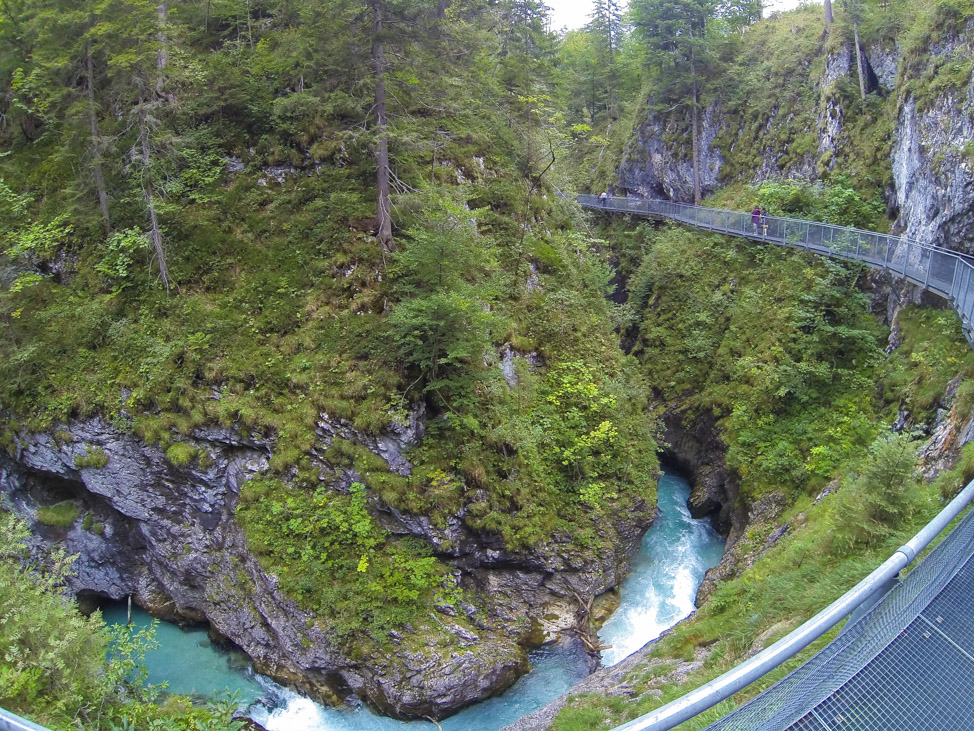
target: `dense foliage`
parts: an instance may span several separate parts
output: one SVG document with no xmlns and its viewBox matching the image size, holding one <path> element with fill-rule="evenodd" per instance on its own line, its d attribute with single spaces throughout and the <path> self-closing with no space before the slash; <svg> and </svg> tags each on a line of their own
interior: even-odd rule
<svg viewBox="0 0 974 731">
<path fill-rule="evenodd" d="M 647 254 L 632 287 L 642 309 L 637 353 L 646 366 L 652 385 L 666 403 L 678 405 L 688 422 L 711 413 L 727 446 L 727 464 L 741 476 L 742 487 L 751 498 L 785 487 L 799 488 L 826 480 L 875 434 L 878 427 L 872 373 L 881 356 L 881 330 L 867 308 L 867 299 L 856 287 L 858 272 L 835 263 L 780 249 L 759 248 L 745 243 L 675 229 L 643 231 Z"/>
<path fill-rule="evenodd" d="M 0 532 L 5 537 L 0 546 L 0 643 L 5 650 L 0 668 L 0 707 L 25 715 L 57 731 L 80 728 L 101 731 L 150 727 L 172 731 L 222 731 L 240 728 L 242 724 L 231 721 L 233 706 L 194 706 L 185 697 L 173 696 L 160 700 L 160 688 L 144 685 L 143 655 L 155 643 L 151 630 L 134 631 L 123 627 L 106 628 L 98 612 L 86 618 L 63 593 L 65 580 L 73 560 L 57 551 L 42 565 L 28 559 L 26 545 L 27 527 L 7 512 L 0 511 Z"/>
<path fill-rule="evenodd" d="M 469 529 L 518 551 L 544 551 L 566 542 L 585 552 L 602 548 L 605 520 L 655 499 L 656 447 L 643 378 L 618 348 L 606 294 L 611 273 L 596 242 L 575 232 L 577 212 L 554 196 L 559 160 L 577 142 L 554 102 L 554 36 L 545 30 L 546 13 L 536 0 L 425 4 L 408 0 L 173 3 L 21 0 L 4 4 L 0 32 L 0 81 L 6 90 L 0 109 L 0 246 L 5 254 L 0 297 L 0 435 L 12 452 L 22 431 L 55 430 L 66 420 L 99 415 L 161 450 L 175 469 L 206 468 L 210 456 L 186 440 L 202 424 L 221 424 L 271 445 L 271 472 L 245 486 L 238 515 L 251 547 L 289 595 L 321 617 L 346 650 L 427 614 L 430 600 L 457 601 L 452 569 L 424 542 L 396 538 L 370 516 L 378 504 L 424 515 L 439 527 L 459 512 Z M 323 469 L 309 458 L 321 414 L 359 435 L 376 436 L 422 407 L 428 438 L 408 455 L 414 471 L 404 478 L 352 437 L 332 442 Z M 393 240 L 382 235 L 382 148 L 388 148 Z M 51 524 L 64 525 L 75 505 L 41 511 Z M 344 469 L 354 469 L 364 487 L 342 494 Z M 77 466 L 99 467 L 104 454 L 90 453 Z"/>
</svg>

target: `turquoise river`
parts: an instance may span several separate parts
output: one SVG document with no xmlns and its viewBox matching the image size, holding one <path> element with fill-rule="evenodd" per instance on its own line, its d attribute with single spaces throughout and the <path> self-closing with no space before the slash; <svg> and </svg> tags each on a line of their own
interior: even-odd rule
<svg viewBox="0 0 974 731">
<path fill-rule="evenodd" d="M 600 638 L 610 649 L 603 651 L 603 665 L 614 665 L 693 612 L 696 591 L 707 570 L 720 561 L 725 541 L 711 529 L 708 521 L 692 519 L 686 506 L 690 487 L 679 474 L 666 469 L 659 483 L 659 516 L 645 536 L 639 552 L 632 560 L 632 571 L 621 587 L 621 605 L 600 631 Z M 395 729 L 436 729 L 429 721 L 402 722 L 372 714 L 360 703 L 351 703 L 340 709 L 326 708 L 253 672 L 245 656 L 211 644 L 204 629 L 184 630 L 172 624 L 159 623 L 156 636 L 160 647 L 147 654 L 148 683 L 167 683 L 170 692 L 202 696 L 235 694 L 250 717 L 269 731 L 385 731 Z M 532 670 L 502 695 L 473 706 L 441 722 L 444 731 L 495 731 L 557 698 L 588 674 L 589 663 L 577 640 L 566 640 L 531 652 Z M 105 621 L 118 624 L 126 622 L 126 607 L 119 603 L 103 607 Z M 144 626 L 153 621 L 144 611 L 133 608 L 133 625 Z"/>
</svg>

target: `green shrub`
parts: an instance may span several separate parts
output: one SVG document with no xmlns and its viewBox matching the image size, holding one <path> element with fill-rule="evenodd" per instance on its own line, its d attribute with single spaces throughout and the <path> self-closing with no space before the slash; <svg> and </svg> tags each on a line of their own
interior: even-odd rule
<svg viewBox="0 0 974 731">
<path fill-rule="evenodd" d="M 867 455 L 844 481 L 834 501 L 831 519 L 834 526 L 836 544 L 844 556 L 863 546 L 870 547 L 882 541 L 897 527 L 910 519 L 914 508 L 915 491 L 919 481 L 917 471 L 917 444 L 909 435 L 884 433 L 879 435 L 869 448 Z"/>
<path fill-rule="evenodd" d="M 169 462 L 176 467 L 183 468 L 189 466 L 201 451 L 196 447 L 186 442 L 178 441 L 172 444 L 166 451 L 166 457 Z"/>
<path fill-rule="evenodd" d="M 184 696 L 169 696 L 157 703 L 161 688 L 142 685 L 146 675 L 143 660 L 145 652 L 156 646 L 153 627 L 135 632 L 125 627 L 106 628 L 98 611 L 87 617 L 79 612 L 76 604 L 64 596 L 72 561 L 57 549 L 39 566 L 28 553 L 25 544 L 27 533 L 24 523 L 8 513 L 0 511 L 0 584 L 6 588 L 0 595 L 0 645 L 5 649 L 0 671 L 0 706 L 57 731 L 71 729 L 170 729 L 174 731 L 239 731 L 241 724 L 232 720 L 234 704 L 201 704 Z"/>
<path fill-rule="evenodd" d="M 100 447 L 87 445 L 86 446 L 84 455 L 78 455 L 74 457 L 74 466 L 78 469 L 83 469 L 87 468 L 96 469 L 102 469 L 109 463 L 109 457 Z"/>
<path fill-rule="evenodd" d="M 250 549 L 259 557 L 265 570 L 280 577 L 282 588 L 303 606 L 328 619 L 337 636 L 346 640 L 367 635 L 377 639 L 425 614 L 434 590 L 452 592 L 448 569 L 430 554 L 429 548 L 416 540 L 393 538 L 368 513 L 366 486 L 355 482 L 348 496 L 320 487 L 312 493 L 272 479 L 254 479 L 243 485 L 237 514 L 245 531 Z"/>
<path fill-rule="evenodd" d="M 37 510 L 37 519 L 42 523 L 49 526 L 65 529 L 70 528 L 79 516 L 81 511 L 80 506 L 77 501 L 67 500 L 55 504 L 51 506 L 39 506 Z"/>
</svg>

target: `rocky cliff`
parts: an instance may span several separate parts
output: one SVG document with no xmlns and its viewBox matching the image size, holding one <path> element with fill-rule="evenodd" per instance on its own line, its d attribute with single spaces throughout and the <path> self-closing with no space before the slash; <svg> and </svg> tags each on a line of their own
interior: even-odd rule
<svg viewBox="0 0 974 731">
<path fill-rule="evenodd" d="M 768 109 L 757 111 L 761 103 L 731 81 L 714 94 L 701 118 L 701 187 L 706 195 L 731 182 L 789 178 L 815 180 L 834 172 L 865 168 L 862 179 L 881 188 L 896 231 L 919 241 L 974 253 L 974 81 L 969 60 L 974 42 L 974 25 L 970 22 L 948 30 L 921 52 L 905 53 L 900 43 L 888 40 L 862 47 L 868 88 L 872 90 L 865 104 L 858 98 L 858 74 L 853 45 L 822 37 L 804 60 L 789 72 L 792 85 L 804 90 L 805 100 L 797 100 L 778 90 L 775 78 L 762 95 L 772 98 Z M 650 106 L 625 150 L 618 174 L 619 188 L 633 195 L 692 202 L 692 174 L 689 113 L 681 109 L 660 113 Z M 792 26 L 793 34 L 820 32 L 818 24 L 814 29 Z M 734 67 L 726 75 L 747 73 L 744 67 Z"/>
<path fill-rule="evenodd" d="M 0 488 L 8 505 L 31 521 L 36 545 L 62 543 L 69 553 L 78 555 L 71 588 L 81 596 L 120 598 L 129 595 L 156 616 L 180 622 L 204 622 L 247 652 L 259 670 L 320 699 L 334 702 L 350 690 L 389 715 L 442 717 L 470 703 L 504 689 L 528 668 L 522 645 L 547 639 L 584 623 L 578 600 L 601 594 L 618 583 L 654 512 L 647 504 L 606 529 L 605 551 L 582 556 L 556 540 L 531 552 L 512 554 L 496 539 L 467 530 L 460 514 L 443 529 L 434 528 L 424 516 L 403 514 L 371 496 L 369 510 L 393 533 L 416 535 L 437 547 L 450 546 L 439 555 L 454 566 L 457 579 L 487 610 L 468 605 L 431 607 L 436 635 L 408 627 L 391 638 L 396 650 L 362 659 L 335 641 L 326 624 L 283 594 L 275 577 L 264 572 L 248 549 L 245 534 L 234 518 L 242 483 L 267 471 L 274 443 L 225 428 L 200 428 L 184 439 L 205 458 L 181 468 L 171 463 L 162 449 L 148 445 L 98 418 L 60 425 L 50 433 L 20 433 L 11 454 L 0 452 Z M 406 473 L 412 468 L 403 455 L 423 434 L 423 412 L 416 410 L 406 426 L 374 438 L 356 432 L 347 424 L 321 415 L 313 460 L 335 490 L 343 490 L 360 477 L 352 470 L 328 464 L 322 455 L 336 435 L 355 440 L 386 460 L 391 470 Z M 41 508 L 55 504 L 68 505 L 68 522 L 51 525 L 38 518 Z"/>
</svg>

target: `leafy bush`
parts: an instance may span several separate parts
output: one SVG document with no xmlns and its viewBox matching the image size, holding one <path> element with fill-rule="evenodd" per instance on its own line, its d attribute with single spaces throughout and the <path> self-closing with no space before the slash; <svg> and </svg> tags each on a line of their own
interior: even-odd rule
<svg viewBox="0 0 974 731">
<path fill-rule="evenodd" d="M 652 386 L 668 403 L 678 405 L 688 420 L 712 412 L 727 449 L 727 464 L 740 473 L 744 495 L 752 498 L 772 490 L 823 484 L 844 461 L 871 442 L 878 430 L 877 407 L 870 386 L 875 379 L 873 368 L 882 356 L 880 345 L 881 329 L 869 313 L 867 298 L 854 286 L 856 275 L 841 264 L 775 248 L 771 249 L 673 228 L 644 234 L 655 243 L 631 285 L 644 304 L 640 335 L 635 351 Z"/>
<path fill-rule="evenodd" d="M 88 468 L 95 469 L 101 469 L 107 466 L 109 459 L 108 455 L 99 446 L 94 446 L 86 445 L 84 455 L 78 455 L 74 457 L 74 466 L 78 469 L 84 469 Z"/>
<path fill-rule="evenodd" d="M 75 501 L 67 500 L 55 504 L 51 506 L 39 506 L 37 512 L 37 519 L 42 523 L 46 525 L 63 529 L 70 528 L 80 515 L 80 505 Z"/>
<path fill-rule="evenodd" d="M 238 516 L 244 526 L 250 549 L 260 558 L 265 570 L 280 577 L 282 588 L 303 606 L 328 619 L 330 629 L 343 641 L 367 635 L 377 639 L 426 613 L 429 599 L 438 588 L 451 593 L 452 587 L 447 569 L 432 556 L 427 547 L 414 540 L 393 538 L 380 527 L 368 512 L 366 486 L 355 482 L 346 496 L 321 487 L 312 492 L 272 480 L 254 479 L 243 486 Z"/>
<path fill-rule="evenodd" d="M 901 335 L 900 344 L 891 354 L 884 367 L 881 384 L 886 399 L 899 405 L 909 411 L 914 420 L 921 421 L 931 418 L 935 409 L 941 404 L 949 383 L 959 375 L 967 382 L 974 377 L 974 353 L 963 336 L 959 320 L 952 311 L 911 306 L 903 309 L 898 313 L 897 324 Z M 969 387 L 962 382 L 958 389 L 958 408 L 963 415 L 969 413 L 971 396 Z"/>
<path fill-rule="evenodd" d="M 0 509 L 0 532 L 5 536 L 0 545 L 0 584 L 6 588 L 0 595 L 0 644 L 5 650 L 0 662 L 0 706 L 58 731 L 67 731 L 81 727 L 95 731 L 112 731 L 118 728 L 134 729 L 165 728 L 175 731 L 235 731 L 243 725 L 231 720 L 234 708 L 220 705 L 195 705 L 179 695 L 158 705 L 159 688 L 142 686 L 146 673 L 143 662 L 144 653 L 155 645 L 154 628 L 134 632 L 125 627 L 106 628 L 98 611 L 86 618 L 65 595 L 65 584 L 73 559 L 56 550 L 42 566 L 29 558 L 25 544 L 27 532 L 23 521 Z"/>
<path fill-rule="evenodd" d="M 852 186 L 848 176 L 836 175 L 826 185 L 795 181 L 766 181 L 755 187 L 755 198 L 758 205 L 767 209 L 770 215 L 793 217 L 875 231 L 885 230 L 888 226 L 885 216 L 885 209 L 881 197 L 877 195 L 865 200 Z"/>
</svg>

